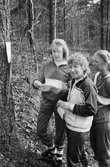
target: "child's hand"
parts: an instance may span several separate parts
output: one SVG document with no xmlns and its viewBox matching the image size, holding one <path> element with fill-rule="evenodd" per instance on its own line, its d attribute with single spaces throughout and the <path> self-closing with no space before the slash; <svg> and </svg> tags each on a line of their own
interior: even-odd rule
<svg viewBox="0 0 110 167">
<path fill-rule="evenodd" d="M 59 100 L 57 104 L 57 107 L 60 107 L 66 110 L 68 110 L 72 111 L 74 107 L 74 104 L 68 103 L 70 102 L 65 102 L 61 100 Z"/>
<path fill-rule="evenodd" d="M 57 104 L 57 107 L 60 107 L 64 109 L 69 109 L 69 103 L 67 102 L 65 102 L 61 100 L 59 100 Z"/>
<path fill-rule="evenodd" d="M 68 102 L 64 102 L 63 104 L 63 108 L 66 110 L 71 110 L 70 105 L 70 103 Z"/>
<path fill-rule="evenodd" d="M 40 89 L 41 88 L 43 84 L 38 80 L 35 80 L 33 84 L 34 87 Z"/>
<path fill-rule="evenodd" d="M 57 107 L 59 107 L 63 108 L 64 101 L 60 100 L 57 102 Z"/>
<path fill-rule="evenodd" d="M 49 92 L 51 90 L 51 86 L 43 84 L 42 84 L 40 88 L 41 91 L 44 92 Z"/>
</svg>

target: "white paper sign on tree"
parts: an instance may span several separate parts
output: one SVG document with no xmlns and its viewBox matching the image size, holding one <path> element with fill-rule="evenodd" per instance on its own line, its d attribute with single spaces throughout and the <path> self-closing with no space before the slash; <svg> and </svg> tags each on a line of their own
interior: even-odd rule
<svg viewBox="0 0 110 167">
<path fill-rule="evenodd" d="M 6 49 L 8 62 L 9 64 L 11 61 L 11 43 L 12 42 L 8 41 L 6 43 Z"/>
</svg>

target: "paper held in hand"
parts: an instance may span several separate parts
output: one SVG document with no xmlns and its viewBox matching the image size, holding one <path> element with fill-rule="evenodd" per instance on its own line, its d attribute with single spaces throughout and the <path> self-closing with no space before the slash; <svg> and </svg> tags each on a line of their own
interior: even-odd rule
<svg viewBox="0 0 110 167">
<path fill-rule="evenodd" d="M 63 82 L 59 80 L 47 78 L 45 80 L 45 84 L 59 89 L 63 89 L 64 88 L 64 84 L 66 88 L 66 83 Z"/>
</svg>

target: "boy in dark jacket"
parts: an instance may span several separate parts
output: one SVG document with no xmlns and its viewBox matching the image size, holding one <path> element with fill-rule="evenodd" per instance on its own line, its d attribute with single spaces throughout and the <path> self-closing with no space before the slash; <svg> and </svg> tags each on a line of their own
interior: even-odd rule
<svg viewBox="0 0 110 167">
<path fill-rule="evenodd" d="M 93 116 L 96 114 L 97 106 L 96 92 L 93 84 L 91 80 L 88 76 L 89 68 L 87 59 L 80 53 L 75 53 L 77 54 L 72 55 L 68 62 L 69 65 L 71 69 L 71 74 L 73 79 L 71 83 L 71 87 L 69 92 L 68 95 L 68 101 L 66 102 L 59 100 L 57 105 L 58 107 L 58 112 L 62 119 L 65 120 L 67 128 L 67 161 L 68 167 L 76 167 L 77 164 L 81 162 L 83 166 L 84 167 L 88 167 L 88 162 L 86 156 L 85 149 L 84 145 L 87 133 L 90 129 L 92 124 Z"/>
</svg>

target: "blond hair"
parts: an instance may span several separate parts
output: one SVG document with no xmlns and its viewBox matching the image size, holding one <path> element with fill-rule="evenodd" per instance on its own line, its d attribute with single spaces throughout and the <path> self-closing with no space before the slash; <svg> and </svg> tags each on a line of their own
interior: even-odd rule
<svg viewBox="0 0 110 167">
<path fill-rule="evenodd" d="M 94 55 L 95 56 L 100 56 L 103 60 L 105 63 L 110 64 L 110 52 L 109 52 L 106 50 L 99 50 L 95 52 Z"/>
<path fill-rule="evenodd" d="M 89 63 L 87 59 L 82 53 L 78 52 L 75 52 L 77 53 L 72 54 L 69 59 L 68 61 L 68 65 L 72 66 L 73 65 L 80 65 L 82 68 L 84 72 L 85 73 L 89 74 L 90 72 Z"/>
<path fill-rule="evenodd" d="M 51 50 L 54 46 L 55 45 L 62 46 L 63 48 L 63 57 L 66 61 L 68 59 L 69 55 L 69 49 L 67 45 L 66 41 L 65 41 L 62 39 L 57 38 L 53 40 L 51 46 Z"/>
</svg>

